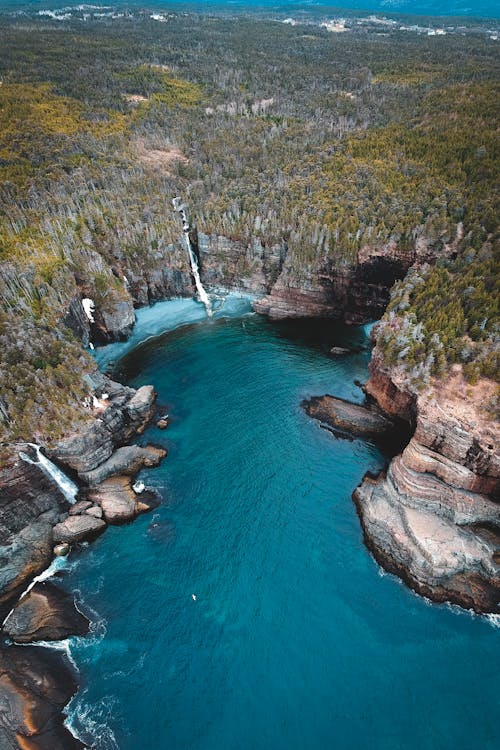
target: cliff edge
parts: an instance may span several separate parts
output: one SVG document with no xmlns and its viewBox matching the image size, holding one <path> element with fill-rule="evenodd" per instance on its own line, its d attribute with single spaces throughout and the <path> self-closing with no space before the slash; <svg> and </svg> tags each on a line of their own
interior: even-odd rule
<svg viewBox="0 0 500 750">
<path fill-rule="evenodd" d="M 392 460 L 387 471 L 374 478 L 367 475 L 353 495 L 363 529 L 365 541 L 377 561 L 387 570 L 398 575 L 417 592 L 437 602 L 451 602 L 478 612 L 500 613 L 500 511 L 499 494 L 500 482 L 499 427 L 486 409 L 494 394 L 497 384 L 482 377 L 474 386 L 464 380 L 461 365 L 454 365 L 446 376 L 434 380 L 421 392 L 411 391 L 396 367 L 386 369 L 380 350 L 376 347 L 373 354 L 367 391 L 385 412 L 413 422 L 416 431 L 404 451 Z"/>
</svg>

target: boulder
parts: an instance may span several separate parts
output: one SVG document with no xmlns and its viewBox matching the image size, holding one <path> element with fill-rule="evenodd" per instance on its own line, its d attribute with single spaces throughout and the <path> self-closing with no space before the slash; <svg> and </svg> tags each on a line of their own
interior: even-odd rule
<svg viewBox="0 0 500 750">
<path fill-rule="evenodd" d="M 149 511 L 159 503 L 153 495 L 146 491 L 140 494 L 140 500 L 132 488 L 130 476 L 115 476 L 105 480 L 96 487 L 88 491 L 89 498 L 100 506 L 106 522 L 110 524 L 120 524 L 131 520 L 141 513 Z"/>
<path fill-rule="evenodd" d="M 72 596 L 49 581 L 36 584 L 16 605 L 3 625 L 4 632 L 16 643 L 28 643 L 40 641 L 48 641 L 61 640 L 73 635 L 87 635 L 89 628 L 89 620 L 77 610 Z"/>
<path fill-rule="evenodd" d="M 53 531 L 53 537 L 55 542 L 66 542 L 70 544 L 94 538 L 106 529 L 106 524 L 103 520 L 86 515 L 70 516 L 64 521 L 54 526 Z"/>
<path fill-rule="evenodd" d="M 91 516 L 95 518 L 101 519 L 103 517 L 103 513 L 102 508 L 97 505 L 91 505 L 85 512 L 85 514 Z"/>
<path fill-rule="evenodd" d="M 162 459 L 168 453 L 165 449 L 152 446 L 143 447 L 135 445 L 120 447 L 104 462 L 92 471 L 81 474 L 81 478 L 89 485 L 93 487 L 97 486 L 110 477 L 116 475 L 132 475 L 136 474 L 144 467 L 153 467 L 158 465 Z"/>
<path fill-rule="evenodd" d="M 79 515 L 83 513 L 92 506 L 92 502 L 84 500 L 79 500 L 73 505 L 69 509 L 69 516 L 75 515 Z"/>
</svg>

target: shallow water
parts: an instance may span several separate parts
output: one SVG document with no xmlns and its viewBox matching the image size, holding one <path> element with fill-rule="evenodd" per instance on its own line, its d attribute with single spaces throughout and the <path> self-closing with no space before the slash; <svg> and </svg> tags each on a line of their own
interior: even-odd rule
<svg viewBox="0 0 500 750">
<path fill-rule="evenodd" d="M 350 493 L 367 470 L 378 471 L 385 459 L 369 442 L 337 440 L 302 413 L 301 399 L 324 392 L 359 401 L 363 396 L 352 380 L 367 378 L 368 351 L 335 360 L 326 355 L 332 345 L 367 343 L 365 331 L 328 322 L 313 334 L 309 325 L 274 325 L 254 315 L 193 324 L 146 343 L 123 360 L 120 371 L 134 385 L 153 383 L 172 420 L 167 432 L 150 427 L 142 439 L 166 445 L 170 454 L 159 469 L 141 472 L 142 480 L 159 490 L 164 501 L 156 511 L 123 528 L 113 528 L 83 552 L 67 574 L 66 585 L 75 587 L 96 622 L 94 639 L 75 641 L 71 651 L 81 670 L 82 689 L 70 706 L 70 725 L 96 748 L 202 750 L 312 750 L 348 749 L 395 750 L 498 748 L 500 650 L 497 631 L 484 620 L 424 602 L 391 576 L 383 576 L 365 548 Z"/>
</svg>

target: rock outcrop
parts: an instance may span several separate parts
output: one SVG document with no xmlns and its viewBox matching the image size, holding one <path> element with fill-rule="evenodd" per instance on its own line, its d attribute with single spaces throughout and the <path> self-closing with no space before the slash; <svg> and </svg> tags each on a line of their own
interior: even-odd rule
<svg viewBox="0 0 500 750">
<path fill-rule="evenodd" d="M 106 479 L 94 488 L 88 490 L 87 495 L 101 510 L 105 521 L 109 524 L 117 525 L 131 520 L 139 514 L 150 510 L 158 504 L 157 499 L 146 490 L 137 495 L 133 490 L 130 477 L 118 475 Z"/>
<path fill-rule="evenodd" d="M 29 445 L 20 443 L 3 449 L 0 476 L 0 617 L 8 612 L 11 603 L 23 590 L 31 579 L 47 567 L 51 560 L 55 541 L 73 543 L 93 537 L 106 528 L 101 507 L 70 506 L 54 481 L 44 473 L 38 465 L 21 459 L 20 453 L 29 453 Z M 114 382 L 97 371 L 86 377 L 92 390 L 94 401 L 89 405 L 86 422 L 75 425 L 74 433 L 46 451 L 49 458 L 82 482 L 98 484 L 112 474 L 134 473 L 144 466 L 156 466 L 166 452 L 161 449 L 133 446 L 121 447 L 130 442 L 136 433 L 142 431 L 153 414 L 155 394 L 152 387 L 145 386 L 136 391 Z"/>
<path fill-rule="evenodd" d="M 357 436 L 382 441 L 387 439 L 393 432 L 395 427 L 394 421 L 387 417 L 375 407 L 356 404 L 328 395 L 318 397 L 313 397 L 303 402 L 303 406 L 308 415 L 320 421 L 335 433 L 344 436 Z"/>
<path fill-rule="evenodd" d="M 75 738 L 63 724 L 64 718 L 62 711 L 77 690 L 76 677 L 73 670 L 60 653 L 33 646 L 10 646 L 0 650 L 0 747 L 4 750 L 19 748 L 26 750 L 80 750 L 85 747 L 80 741 Z"/>
<path fill-rule="evenodd" d="M 56 543 L 63 543 L 74 544 L 78 542 L 92 540 L 105 530 L 107 524 L 101 519 L 86 514 L 84 515 L 77 515 L 69 516 L 63 521 L 55 525 L 52 531 L 53 541 Z"/>
<path fill-rule="evenodd" d="M 48 566 L 52 556 L 52 528 L 67 505 L 64 497 L 53 482 L 35 465 L 21 460 L 18 452 L 29 449 L 26 444 L 12 445 L 2 453 L 3 463 L 0 473 L 0 617 L 8 611 L 10 601 L 22 592 L 28 581 Z"/>
<path fill-rule="evenodd" d="M 50 641 L 61 640 L 73 635 L 87 635 L 89 628 L 90 622 L 75 606 L 73 597 L 49 581 L 35 584 L 31 591 L 17 603 L 3 625 L 3 630 L 11 640 L 17 643 L 31 643 L 41 641 Z"/>
<path fill-rule="evenodd" d="M 102 483 L 110 477 L 121 474 L 132 475 L 136 474 L 144 467 L 153 467 L 158 466 L 160 462 L 166 455 L 166 449 L 155 447 L 150 445 L 143 447 L 135 445 L 121 447 L 115 450 L 109 458 L 98 465 L 93 470 L 79 473 L 80 478 L 87 484 L 91 486 L 95 486 Z"/>
<path fill-rule="evenodd" d="M 336 267 L 333 260 L 325 260 L 322 265 L 310 268 L 306 273 L 302 263 L 299 274 L 287 258 L 279 277 L 268 295 L 254 303 L 255 311 L 275 319 L 308 317 L 343 319 L 346 323 L 360 324 L 380 317 L 389 302 L 389 291 L 395 280 L 403 277 L 415 258 L 414 254 L 400 251 L 394 243 L 384 248 L 363 248 L 352 263 L 342 267 Z"/>
<path fill-rule="evenodd" d="M 388 471 L 376 478 L 366 477 L 353 495 L 359 513 L 367 545 L 382 566 L 401 577 L 416 591 L 436 601 L 448 601 L 479 612 L 500 612 L 500 507 L 498 493 L 500 485 L 499 427 L 481 407 L 493 395 L 495 384 L 484 380 L 473 387 L 464 381 L 458 365 L 445 380 L 434 383 L 421 394 L 414 393 L 404 384 L 400 373 L 382 370 L 380 351 L 375 350 L 367 390 L 387 412 L 406 418 L 412 418 L 415 424 L 415 432 L 405 450 L 391 462 Z"/>
</svg>

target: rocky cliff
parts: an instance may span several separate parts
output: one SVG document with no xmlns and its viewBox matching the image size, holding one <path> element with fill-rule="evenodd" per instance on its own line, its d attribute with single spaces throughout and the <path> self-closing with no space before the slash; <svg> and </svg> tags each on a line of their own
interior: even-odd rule
<svg viewBox="0 0 500 750">
<path fill-rule="evenodd" d="M 473 387 L 464 380 L 460 366 L 455 365 L 448 376 L 434 381 L 420 393 L 410 390 L 397 368 L 385 369 L 380 351 L 376 347 L 371 364 L 367 391 L 387 413 L 413 421 L 415 428 L 413 436 L 401 455 L 393 459 L 387 471 L 376 478 L 367 476 L 355 491 L 354 498 L 362 524 L 366 544 L 383 567 L 403 578 L 416 591 L 438 602 L 447 601 L 480 612 L 500 613 L 500 481 L 499 428 L 485 407 L 495 392 L 495 383 L 482 379 Z"/>
<path fill-rule="evenodd" d="M 416 257 L 414 252 L 402 252 L 394 243 L 383 248 L 367 247 L 360 250 L 353 262 L 341 267 L 336 266 L 333 259 L 326 259 L 320 264 L 308 268 L 287 259 L 279 276 L 268 295 L 254 303 L 254 310 L 275 319 L 309 317 L 343 319 L 346 323 L 360 324 L 380 317 L 386 308 L 389 298 L 389 291 L 395 280 L 402 278 Z"/>
<path fill-rule="evenodd" d="M 86 421 L 75 424 L 73 433 L 45 452 L 49 458 L 79 480 L 80 485 L 89 485 L 99 497 L 86 503 L 70 506 L 58 486 L 36 461 L 31 445 L 26 443 L 11 444 L 3 450 L 0 479 L 0 618 L 6 614 L 12 602 L 32 578 L 46 568 L 52 558 L 54 542 L 77 542 L 105 529 L 107 522 L 129 520 L 148 507 L 147 499 L 135 495 L 131 486 L 131 475 L 145 465 L 156 465 L 165 454 L 163 450 L 151 447 L 123 446 L 142 430 L 153 413 L 154 390 L 146 385 L 137 391 L 114 382 L 97 371 L 87 377 L 91 390 Z M 97 492 L 104 481 L 116 475 L 123 476 L 120 499 L 105 489 Z M 21 457 L 25 454 L 36 463 L 30 463 Z"/>
</svg>

